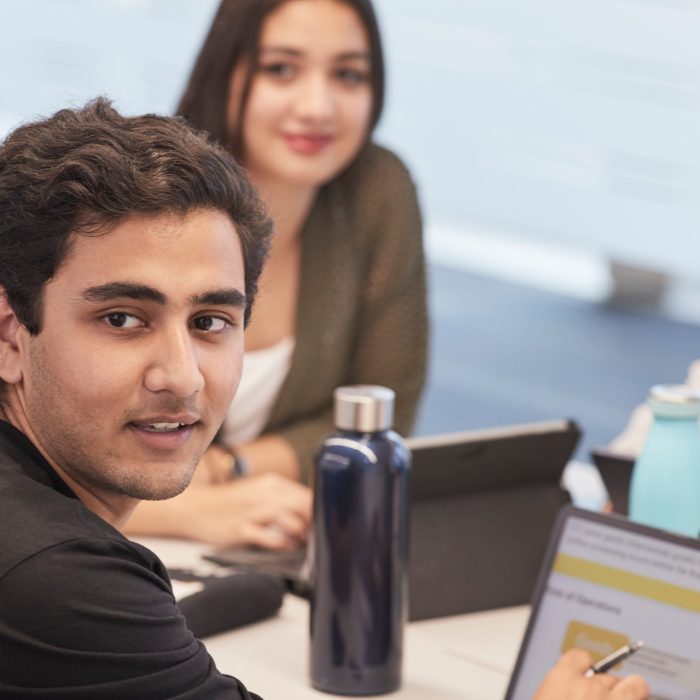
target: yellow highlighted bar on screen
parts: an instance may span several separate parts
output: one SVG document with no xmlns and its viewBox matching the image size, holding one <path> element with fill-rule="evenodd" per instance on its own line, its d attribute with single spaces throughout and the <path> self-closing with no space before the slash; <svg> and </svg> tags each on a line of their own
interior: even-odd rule
<svg viewBox="0 0 700 700">
<path fill-rule="evenodd" d="M 603 565 L 584 559 L 560 553 L 556 557 L 553 570 L 558 573 L 581 579 L 674 606 L 700 613 L 700 591 L 695 590 L 664 582 L 653 578 L 632 573 L 616 568 Z"/>
<path fill-rule="evenodd" d="M 561 648 L 562 653 L 574 647 L 584 649 L 590 653 L 594 663 L 609 655 L 624 646 L 629 644 L 631 640 L 627 635 L 612 631 L 608 629 L 587 624 L 577 620 L 570 620 Z"/>
</svg>

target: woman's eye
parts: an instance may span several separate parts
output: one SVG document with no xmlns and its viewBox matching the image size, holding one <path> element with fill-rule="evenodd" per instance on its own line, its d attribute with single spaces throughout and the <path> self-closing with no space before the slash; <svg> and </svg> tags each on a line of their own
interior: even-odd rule
<svg viewBox="0 0 700 700">
<path fill-rule="evenodd" d="M 224 330 L 231 324 L 225 319 L 213 316 L 202 316 L 194 319 L 194 325 L 197 330 L 211 332 L 219 332 Z"/>
<path fill-rule="evenodd" d="M 261 66 L 260 70 L 265 73 L 273 77 L 281 79 L 287 79 L 292 78 L 295 72 L 294 68 L 291 64 L 279 62 L 280 63 L 272 63 Z"/>
<path fill-rule="evenodd" d="M 345 84 L 351 86 L 358 85 L 366 82 L 370 79 L 368 73 L 364 71 L 356 69 L 344 68 L 345 69 L 340 69 L 335 73 L 338 79 Z"/>
<path fill-rule="evenodd" d="M 141 325 L 141 321 L 134 315 L 124 312 L 113 312 L 104 317 L 105 322 L 113 328 L 126 329 L 130 329 L 138 327 Z"/>
</svg>

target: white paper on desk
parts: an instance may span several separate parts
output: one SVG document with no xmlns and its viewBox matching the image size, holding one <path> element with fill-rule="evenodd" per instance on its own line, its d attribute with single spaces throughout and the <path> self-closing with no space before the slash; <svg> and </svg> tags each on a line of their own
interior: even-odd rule
<svg viewBox="0 0 700 700">
<path fill-rule="evenodd" d="M 203 582 L 197 581 L 185 581 L 171 580 L 172 589 L 176 600 L 179 601 L 184 598 L 200 592 L 205 588 Z"/>
</svg>

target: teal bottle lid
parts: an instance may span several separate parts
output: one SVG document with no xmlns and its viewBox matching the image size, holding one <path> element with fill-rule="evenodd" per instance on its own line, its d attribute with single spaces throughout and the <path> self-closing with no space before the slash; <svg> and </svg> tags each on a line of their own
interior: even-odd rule
<svg viewBox="0 0 700 700">
<path fill-rule="evenodd" d="M 691 418 L 700 415 L 700 391 L 685 385 L 661 384 L 651 387 L 649 398 L 649 403 L 655 415 L 670 418 Z"/>
</svg>

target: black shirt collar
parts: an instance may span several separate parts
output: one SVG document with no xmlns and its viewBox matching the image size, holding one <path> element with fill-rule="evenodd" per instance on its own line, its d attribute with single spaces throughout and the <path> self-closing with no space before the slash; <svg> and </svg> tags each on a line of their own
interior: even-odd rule
<svg viewBox="0 0 700 700">
<path fill-rule="evenodd" d="M 9 423 L 0 419 L 0 432 L 4 435 L 19 449 L 23 452 L 39 467 L 46 472 L 53 488 L 60 493 L 71 498 L 78 498 L 70 488 L 61 478 L 26 435 Z"/>
</svg>

